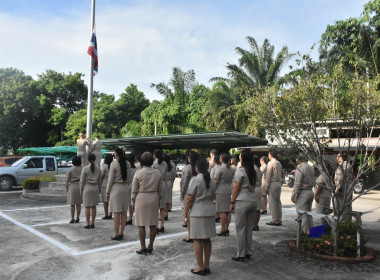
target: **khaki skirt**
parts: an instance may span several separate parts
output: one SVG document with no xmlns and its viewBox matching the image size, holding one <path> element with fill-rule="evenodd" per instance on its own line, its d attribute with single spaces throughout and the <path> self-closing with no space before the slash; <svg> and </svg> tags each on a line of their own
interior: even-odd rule
<svg viewBox="0 0 380 280">
<path fill-rule="evenodd" d="M 262 188 L 260 187 L 256 187 L 255 190 L 255 194 L 256 208 L 258 210 L 262 209 Z"/>
<path fill-rule="evenodd" d="M 161 191 L 162 197 L 160 201 L 160 209 L 165 208 L 167 203 L 170 203 L 168 202 L 167 201 L 167 190 L 166 181 L 164 180 L 163 179 L 161 187 Z"/>
<path fill-rule="evenodd" d="M 172 194 L 173 184 L 172 180 L 167 180 L 166 183 L 167 183 L 165 199 L 166 203 L 172 204 Z"/>
<path fill-rule="evenodd" d="M 135 200 L 135 226 L 158 226 L 159 202 L 159 197 L 157 192 L 148 192 L 146 193 L 138 193 Z"/>
<path fill-rule="evenodd" d="M 215 220 L 215 216 L 207 217 L 191 217 L 190 215 L 190 238 L 193 239 L 205 239 L 210 238 L 216 236 Z"/>
<path fill-rule="evenodd" d="M 72 205 L 78 205 L 82 204 L 82 199 L 80 195 L 80 189 L 79 182 L 77 181 L 75 182 L 70 182 L 69 186 L 68 187 L 67 204 Z"/>
<path fill-rule="evenodd" d="M 109 204 L 110 202 L 110 212 L 122 212 L 127 211 L 127 210 L 131 204 L 131 200 L 128 183 L 124 182 L 126 183 L 114 183 L 111 190 Z"/>
<path fill-rule="evenodd" d="M 216 211 L 221 213 L 225 213 L 230 212 L 230 207 L 231 195 L 229 194 L 216 194 Z"/>
<path fill-rule="evenodd" d="M 92 207 L 97 205 L 99 201 L 99 188 L 98 184 L 90 184 L 86 183 L 84 187 L 83 194 L 83 203 L 85 207 Z"/>
</svg>

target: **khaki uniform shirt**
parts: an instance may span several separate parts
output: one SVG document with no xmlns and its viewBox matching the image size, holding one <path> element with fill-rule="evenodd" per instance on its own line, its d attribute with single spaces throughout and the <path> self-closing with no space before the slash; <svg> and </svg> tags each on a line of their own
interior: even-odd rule
<svg viewBox="0 0 380 280">
<path fill-rule="evenodd" d="M 280 162 L 275 158 L 272 158 L 267 165 L 266 179 L 265 184 L 265 190 L 269 190 L 270 184 L 274 182 L 276 182 L 280 183 L 282 178 L 282 166 Z"/>
<path fill-rule="evenodd" d="M 77 182 L 79 183 L 82 170 L 82 166 L 73 166 L 68 170 L 66 178 L 66 187 L 67 189 L 70 183 L 71 182 Z"/>
<path fill-rule="evenodd" d="M 237 194 L 236 200 L 244 201 L 255 202 L 254 191 L 255 193 L 255 186 L 254 186 L 250 184 L 248 176 L 243 166 L 236 169 L 235 175 L 233 180 L 234 184 L 236 182 L 240 182 L 240 187 L 238 195 Z"/>
<path fill-rule="evenodd" d="M 228 169 L 227 166 L 224 162 L 222 165 L 217 168 L 214 177 L 211 179 L 215 179 L 219 181 L 219 182 L 216 188 L 216 193 L 219 194 L 232 194 L 232 182 L 235 172 L 235 170 L 230 166 Z"/>
<path fill-rule="evenodd" d="M 157 192 L 160 200 L 162 197 L 161 189 L 162 181 L 162 177 L 159 171 L 158 170 L 151 167 L 147 167 L 145 166 L 141 169 L 136 171 L 136 172 L 133 178 L 132 185 L 132 198 L 133 204 L 138 193 Z"/>
<path fill-rule="evenodd" d="M 82 169 L 82 171 L 80 181 L 81 192 L 83 192 L 84 187 L 86 183 L 91 184 L 96 184 L 100 187 L 99 188 L 101 187 L 100 182 L 100 174 L 101 172 L 99 167 L 97 166 L 96 165 L 93 173 L 91 170 L 91 165 L 88 165 Z"/>
<path fill-rule="evenodd" d="M 215 189 L 212 184 L 209 185 L 209 188 L 206 187 L 206 183 L 204 179 L 203 174 L 200 173 L 195 177 L 191 181 L 187 194 L 194 195 L 194 200 L 192 206 L 190 210 L 190 217 L 204 217 L 215 216 L 215 209 L 213 203 L 213 199 L 215 196 Z M 211 183 L 211 178 L 209 182 Z"/>
<path fill-rule="evenodd" d="M 298 165 L 296 171 L 295 176 L 295 180 L 293 189 L 292 196 L 296 196 L 298 194 L 303 190 L 312 190 L 313 186 L 315 185 L 314 176 L 314 170 L 308 163 L 304 162 L 302 162 L 302 163 Z"/>
<path fill-rule="evenodd" d="M 130 168 L 131 170 L 130 164 L 127 160 L 126 162 L 127 172 L 127 177 L 126 181 L 123 181 L 121 169 L 120 165 L 117 158 L 117 160 L 112 162 L 110 168 L 108 176 L 107 189 L 106 194 L 110 193 L 114 183 L 128 183 L 128 179 L 130 176 Z"/>
<path fill-rule="evenodd" d="M 87 140 L 83 139 L 77 139 L 77 143 L 78 149 L 77 153 L 78 155 L 81 154 L 86 153 L 86 146 L 89 146 L 89 142 Z"/>
</svg>

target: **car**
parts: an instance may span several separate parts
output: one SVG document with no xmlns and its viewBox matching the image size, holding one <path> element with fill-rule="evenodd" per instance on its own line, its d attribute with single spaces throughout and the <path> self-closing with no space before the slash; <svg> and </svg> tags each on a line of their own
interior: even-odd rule
<svg viewBox="0 0 380 280">
<path fill-rule="evenodd" d="M 9 166 L 13 164 L 15 162 L 21 158 L 23 157 L 19 156 L 3 156 L 5 157 L 0 157 L 0 167 Z"/>
<path fill-rule="evenodd" d="M 176 173 L 177 177 L 181 177 L 182 175 L 183 170 L 185 166 L 186 165 L 184 161 L 181 161 L 177 163 L 176 168 Z"/>
<path fill-rule="evenodd" d="M 62 167 L 58 166 L 57 161 L 55 156 L 27 156 L 21 158 L 10 166 L 7 166 L 0 168 L 0 191 L 7 191 L 11 190 L 13 186 L 21 185 L 24 180 L 31 177 L 46 175 L 51 175 L 66 174 L 69 167 Z"/>
</svg>

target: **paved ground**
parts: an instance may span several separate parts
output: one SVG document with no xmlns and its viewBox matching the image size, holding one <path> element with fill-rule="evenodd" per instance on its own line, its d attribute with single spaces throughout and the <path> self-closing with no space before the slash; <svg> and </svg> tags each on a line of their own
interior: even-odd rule
<svg viewBox="0 0 380 280">
<path fill-rule="evenodd" d="M 127 226 L 124 241 L 118 242 L 110 239 L 113 233 L 113 222 L 99 219 L 103 214 L 102 205 L 98 206 L 98 216 L 95 229 L 89 230 L 83 229 L 84 212 L 80 224 L 69 224 L 69 206 L 62 204 L 27 200 L 20 197 L 20 191 L 0 193 L 0 279 L 192 279 L 202 277 L 192 275 L 189 270 L 196 267 L 192 245 L 181 241 L 187 235 L 181 224 L 183 211 L 179 201 L 177 180 L 174 188 L 173 209 L 165 225 L 166 233 L 158 235 L 155 244 L 153 254 L 149 256 L 136 255 L 135 250 L 139 249 L 137 230 L 135 226 Z M 233 262 L 231 258 L 236 252 L 235 226 L 231 225 L 229 237 L 216 237 L 212 239 L 211 275 L 206 277 L 213 279 L 321 279 L 380 279 L 380 260 L 367 264 L 346 265 L 308 259 L 295 255 L 288 250 L 287 243 L 295 234 L 296 228 L 294 205 L 290 201 L 291 189 L 283 188 L 282 196 L 284 221 L 282 227 L 271 227 L 264 224 L 270 220 L 270 215 L 263 215 L 260 224 L 260 231 L 254 233 L 253 240 L 254 253 L 252 260 L 242 263 Z M 354 210 L 369 212 L 363 216 L 363 231 L 369 239 L 368 247 L 374 248 L 378 256 L 380 252 L 380 192 L 373 191 L 354 202 Z"/>
</svg>

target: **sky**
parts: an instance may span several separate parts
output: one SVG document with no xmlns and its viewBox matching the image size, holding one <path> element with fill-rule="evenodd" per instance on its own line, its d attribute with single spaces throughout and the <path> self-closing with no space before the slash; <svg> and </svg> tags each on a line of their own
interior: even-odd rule
<svg viewBox="0 0 380 280">
<path fill-rule="evenodd" d="M 185 71 L 194 69 L 198 83 L 211 87 L 210 79 L 214 77 L 227 77 L 226 63 L 236 64 L 238 59 L 234 48 L 249 49 L 246 37 L 251 36 L 261 45 L 266 37 L 274 45 L 276 54 L 284 45 L 288 47 L 290 52 L 310 53 L 317 59 L 317 51 L 311 51 L 311 47 L 318 42 L 329 24 L 352 17 L 359 17 L 367 1 L 357 0 L 116 0 L 96 0 L 95 17 L 99 60 L 99 73 L 94 78 L 94 90 L 118 97 L 130 84 L 134 84 L 151 100 L 160 100 L 164 99 L 149 85 L 163 82 L 167 84 L 172 76 L 172 67 L 178 67 Z M 0 0 L 0 68 L 14 67 L 35 78 L 49 69 L 65 74 L 78 72 L 84 74 L 83 80 L 88 84 L 90 58 L 87 52 L 91 36 L 91 0 Z M 281 72 L 286 73 L 289 67 L 285 67 Z M 294 66 L 294 60 L 288 63 Z"/>
</svg>

